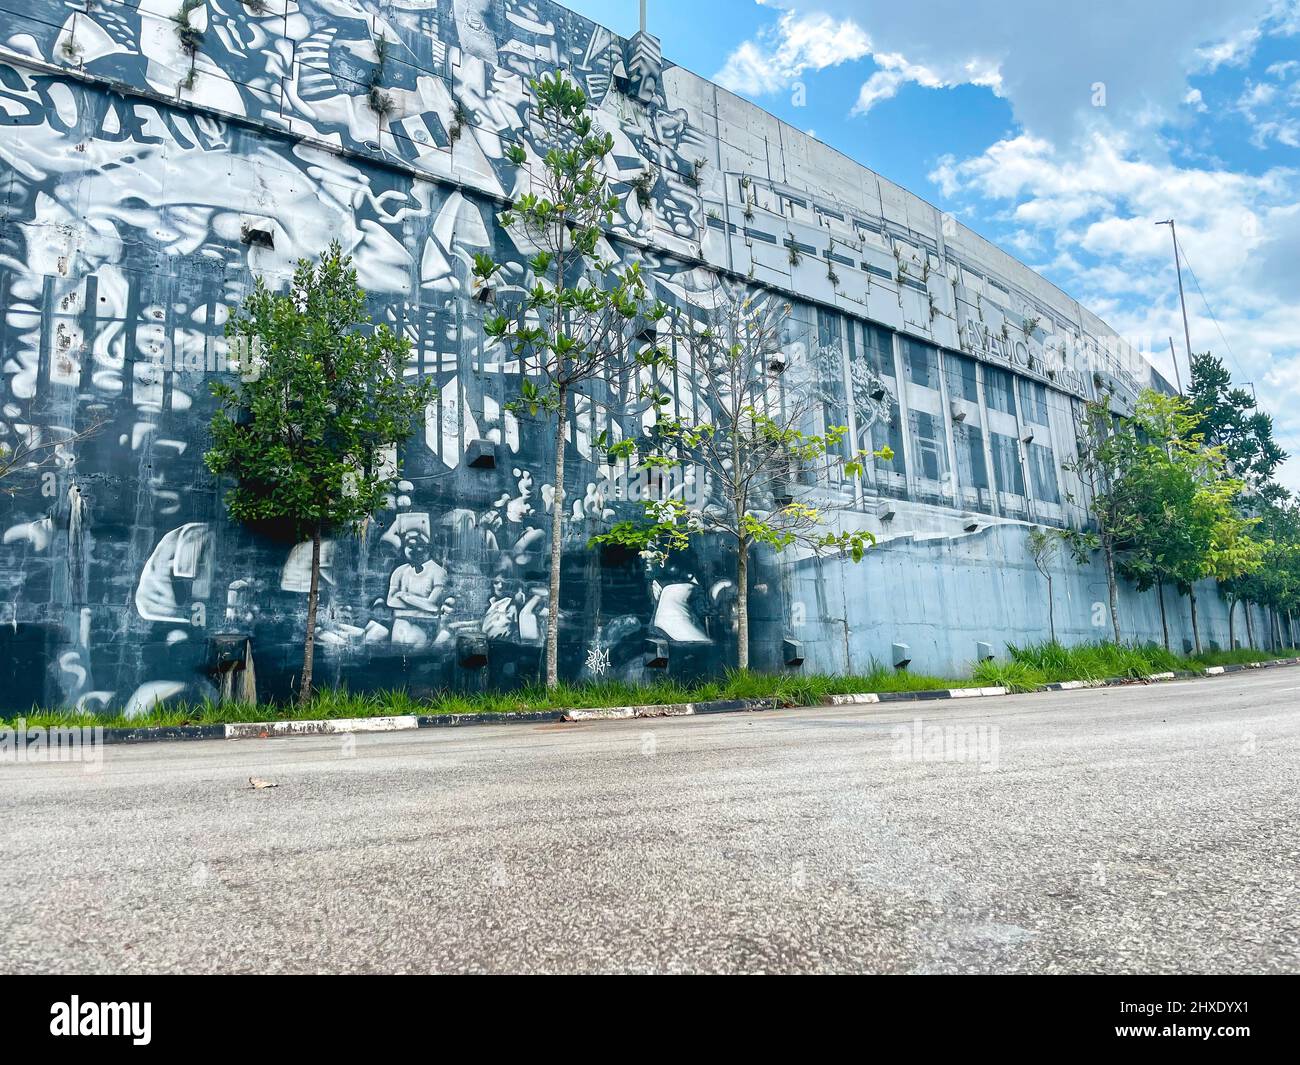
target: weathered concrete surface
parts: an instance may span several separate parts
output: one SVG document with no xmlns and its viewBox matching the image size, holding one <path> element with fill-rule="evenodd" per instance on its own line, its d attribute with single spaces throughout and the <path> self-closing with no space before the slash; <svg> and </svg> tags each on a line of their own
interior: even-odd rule
<svg viewBox="0 0 1300 1065">
<path fill-rule="evenodd" d="M 1300 671 L 1281 669 L 1192 682 L 899 707 L 848 707 L 761 715 L 109 749 L 101 774 L 87 776 L 78 766 L 0 766 L 0 894 L 0 971 L 848 970 L 891 971 L 1295 971 L 1300 965 L 1296 860 L 1300 850 Z M 997 769 L 909 758 L 914 719 L 926 725 L 998 726 Z M 279 783 L 273 791 L 248 790 L 250 775 Z"/>
<path fill-rule="evenodd" d="M 707 316 L 721 275 L 737 297 L 790 306 L 778 392 L 810 389 L 818 397 L 805 431 L 844 425 L 851 449 L 893 449 L 855 485 L 823 478 L 816 501 L 841 524 L 880 537 L 864 565 L 757 553 L 750 573 L 751 662 L 783 669 L 785 639 L 801 642 L 808 669 L 861 669 L 907 642 L 915 669 L 948 675 L 966 667 L 979 644 L 1042 639 L 1049 628 L 1044 587 L 1023 548 L 1028 523 L 1081 526 L 1083 488 L 1069 468 L 1082 401 L 1105 394 L 1127 412 L 1143 386 L 1169 387 L 1134 349 L 1069 296 L 932 205 L 664 58 L 651 39 L 625 40 L 547 0 L 302 0 L 204 4 L 186 16 L 202 45 L 190 56 L 178 36 L 177 0 L 89 5 L 33 0 L 0 8 L 0 446 L 26 440 L 50 461 L 9 479 L 0 502 L 0 708 L 18 712 L 37 704 L 142 713 L 159 700 L 217 697 L 213 636 L 249 637 L 260 697 L 286 699 L 296 686 L 309 585 L 310 546 L 228 521 L 218 486 L 204 468 L 214 380 L 236 381 L 223 329 L 257 276 L 275 288 L 333 237 L 353 255 L 375 317 L 412 340 L 410 370 L 441 389 L 400 451 L 403 479 L 364 535 L 326 539 L 316 678 L 354 690 L 511 688 L 538 677 L 546 626 L 558 625 L 565 678 L 647 680 L 645 640 L 666 644 L 672 677 L 715 675 L 736 656 L 734 558 L 724 537 L 702 538 L 664 569 L 589 550 L 590 536 L 643 513 L 636 501 L 661 488 L 597 442 L 639 441 L 655 418 L 645 375 L 612 375 L 594 410 L 574 399 L 562 486 L 556 484 L 552 426 L 512 412 L 524 368 L 488 341 L 471 267 L 477 253 L 502 263 L 494 306 L 512 314 L 532 287 L 532 245 L 497 225 L 500 208 L 524 186 L 505 149 L 522 146 L 535 167 L 550 143 L 546 125 L 534 123 L 529 81 L 560 66 L 586 91 L 595 119 L 615 140 L 603 168 L 619 204 L 600 257 L 642 264 L 653 293 L 681 323 Z M 1060 562 L 1055 585 L 1057 631 L 1069 641 L 1106 636 L 1102 570 Z M 709 420 L 710 402 L 686 367 L 650 391 L 672 393 L 671 415 Z M 552 604 L 545 579 L 555 493 L 563 486 L 564 594 Z M 1153 597 L 1124 592 L 1125 638 L 1155 639 L 1161 631 Z M 1223 604 L 1208 586 L 1201 591 L 1205 641 L 1228 642 Z M 717 501 L 692 470 L 672 480 L 693 510 Z M 1185 603 L 1169 604 L 1174 641 L 1190 635 Z M 663 26 L 670 53 L 683 28 Z"/>
</svg>

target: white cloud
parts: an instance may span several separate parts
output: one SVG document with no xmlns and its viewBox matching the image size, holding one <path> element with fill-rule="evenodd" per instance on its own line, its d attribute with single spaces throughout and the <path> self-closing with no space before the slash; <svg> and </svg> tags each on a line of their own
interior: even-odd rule
<svg viewBox="0 0 1300 1065">
<path fill-rule="evenodd" d="M 1285 11 L 1273 0 L 1140 0 L 1091 0 L 1085 4 L 1044 3 L 1040 0 L 1006 0 L 978 4 L 965 0 L 930 0 L 925 4 L 879 3 L 872 0 L 766 0 L 794 24 L 816 17 L 838 27 L 856 26 L 880 69 L 864 80 L 855 111 L 865 113 L 909 82 L 934 88 L 971 84 L 986 86 L 1007 99 L 1020 125 L 1037 134 L 1060 140 L 1095 122 L 1100 114 L 1114 126 L 1151 129 L 1178 112 L 1188 90 L 1188 71 L 1246 56 L 1248 41 L 1280 31 Z M 780 71 L 783 29 L 772 39 L 744 44 L 727 63 L 741 70 L 759 68 Z M 1105 108 L 1093 106 L 1098 84 L 1105 88 Z M 771 79 L 753 78 L 752 85 L 771 84 Z M 880 58 L 898 61 L 887 67 Z"/>
<path fill-rule="evenodd" d="M 1294 298 L 1300 264 L 1300 170 L 1277 167 L 1257 176 L 1221 168 L 1183 166 L 1167 158 L 1142 158 L 1140 141 L 1112 131 L 1094 131 L 1085 141 L 1063 148 L 1026 134 L 1004 139 L 971 160 L 943 159 L 931 176 L 946 196 L 994 205 L 1015 228 L 1013 242 L 1019 249 L 1037 245 L 1049 250 L 1047 260 L 1036 265 L 1120 332 L 1143 344 L 1171 377 L 1166 338 L 1174 336 L 1182 359 L 1182 329 L 1168 228 L 1154 223 L 1174 216 L 1186 258 L 1185 277 L 1194 349 L 1216 351 L 1239 380 L 1255 382 L 1265 408 L 1275 415 L 1283 445 L 1300 456 L 1300 404 L 1293 401 L 1300 388 L 1300 307 Z M 1284 471 L 1289 488 L 1300 489 L 1299 460 Z"/>
<path fill-rule="evenodd" d="M 870 55 L 871 42 L 858 25 L 850 21 L 837 21 L 823 14 L 815 13 L 803 16 L 785 13 L 774 28 L 762 34 L 758 40 L 744 42 L 731 54 L 713 80 L 735 92 L 754 96 L 768 94 L 786 87 L 808 70 L 821 70 Z"/>
<path fill-rule="evenodd" d="M 986 87 L 999 94 L 1001 86 L 1001 75 L 997 65 L 982 61 L 970 60 L 957 80 L 951 80 L 922 65 L 908 62 L 900 53 L 878 53 L 871 57 L 879 68 L 861 88 L 853 110 L 854 115 L 864 115 L 879 102 L 894 96 L 903 85 L 911 83 L 930 89 L 949 88 L 959 84 L 969 84 Z"/>
<path fill-rule="evenodd" d="M 1209 46 L 1198 49 L 1196 54 L 1207 71 L 1213 72 L 1222 66 L 1242 66 L 1252 57 L 1263 32 L 1257 27 L 1253 26 L 1237 32 Z"/>
<path fill-rule="evenodd" d="M 1145 344 L 1169 375 L 1168 336 L 1183 337 L 1168 229 L 1153 223 L 1174 216 L 1189 265 L 1186 276 L 1193 345 L 1224 355 L 1235 377 L 1256 382 L 1266 406 L 1273 405 L 1284 446 L 1300 455 L 1300 241 L 1300 169 L 1238 170 L 1214 157 L 1217 124 L 1232 112 L 1248 121 L 1256 146 L 1300 145 L 1300 59 L 1259 62 L 1265 42 L 1300 33 L 1300 0 L 1097 0 L 1069 5 L 1020 0 L 973 4 L 966 0 L 933 0 L 925 4 L 884 4 L 862 0 L 758 0 L 783 11 L 773 35 L 741 47 L 729 62 L 763 71 L 753 84 L 782 84 L 815 65 L 796 28 L 815 17 L 817 27 L 854 27 L 855 58 L 870 57 L 876 67 L 860 85 L 852 113 L 866 115 L 910 84 L 932 89 L 981 84 L 1007 100 L 1019 128 L 972 158 L 939 160 L 929 177 L 960 214 L 994 221 L 1001 238 L 1030 265 L 1047 275 L 1121 332 Z M 1290 487 L 1300 488 L 1300 456 L 1289 468 Z M 1219 71 L 1213 83 L 1190 84 L 1213 69 Z M 1181 128 L 1195 136 L 1169 140 Z"/>
</svg>

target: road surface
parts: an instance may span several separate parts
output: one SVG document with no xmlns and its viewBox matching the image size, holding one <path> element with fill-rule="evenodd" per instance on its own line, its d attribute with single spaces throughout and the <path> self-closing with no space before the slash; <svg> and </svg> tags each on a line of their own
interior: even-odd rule
<svg viewBox="0 0 1300 1065">
<path fill-rule="evenodd" d="M 1199 681 L 1010 698 L 596 724 L 484 727 L 367 736 L 110 747 L 97 774 L 75 764 L 0 764 L 0 972 L 145 972 L 462 971 L 1293 972 L 1300 970 L 1300 669 L 1281 669 Z M 280 784 L 251 791 L 250 775 Z"/>
</svg>

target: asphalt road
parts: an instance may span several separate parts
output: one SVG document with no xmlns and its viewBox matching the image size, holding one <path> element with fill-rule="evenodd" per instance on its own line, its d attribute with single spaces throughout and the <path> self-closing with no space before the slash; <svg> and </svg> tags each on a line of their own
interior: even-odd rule
<svg viewBox="0 0 1300 1065">
<path fill-rule="evenodd" d="M 1037 696 L 639 722 L 472 728 L 370 736 L 110 747 L 97 774 L 74 764 L 0 764 L 0 972 L 114 972 L 487 971 L 1300 972 L 1300 669 L 1281 669 L 1209 680 Z M 250 775 L 279 783 L 277 789 L 249 790 Z"/>
</svg>

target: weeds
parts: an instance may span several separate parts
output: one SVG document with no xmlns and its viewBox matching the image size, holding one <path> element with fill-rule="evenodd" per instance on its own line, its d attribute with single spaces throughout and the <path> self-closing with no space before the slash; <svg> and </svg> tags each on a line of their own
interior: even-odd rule
<svg viewBox="0 0 1300 1065">
<path fill-rule="evenodd" d="M 925 691 L 961 687 L 1004 687 L 1013 692 L 1030 692 L 1059 681 L 1101 681 L 1115 678 L 1142 679 L 1157 673 L 1263 661 L 1279 657 L 1300 657 L 1300 651 L 1270 653 L 1247 650 L 1213 652 L 1189 658 L 1176 656 L 1155 645 L 1133 647 L 1104 642 L 1067 648 L 1057 643 L 1045 642 L 1022 647 L 1010 646 L 1008 660 L 979 662 L 968 679 L 961 680 L 893 670 L 874 660 L 864 673 L 836 675 L 812 674 L 771 674 L 730 670 L 720 679 L 687 684 L 667 678 L 645 685 L 615 680 L 562 685 L 549 692 L 542 684 L 498 692 L 437 692 L 423 699 L 401 689 L 353 693 L 344 688 L 319 690 L 305 708 L 292 703 L 245 704 L 208 701 L 195 704 L 165 703 L 130 719 L 117 710 L 98 714 L 84 711 L 34 708 L 27 713 L 0 720 L 0 727 L 11 726 L 21 715 L 29 727 L 148 727 L 416 715 L 461 715 L 528 712 L 768 698 L 783 706 L 816 705 L 837 694 Z"/>
</svg>

